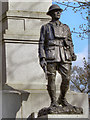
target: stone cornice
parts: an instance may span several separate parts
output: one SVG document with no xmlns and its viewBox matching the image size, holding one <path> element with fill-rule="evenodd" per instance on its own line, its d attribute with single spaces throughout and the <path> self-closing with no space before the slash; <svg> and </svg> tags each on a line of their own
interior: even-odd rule
<svg viewBox="0 0 90 120">
<path fill-rule="evenodd" d="M 10 10 L 6 12 L 6 16 L 10 18 L 11 17 L 24 18 L 29 18 L 38 19 L 36 18 L 41 19 L 50 19 L 50 17 L 46 15 L 46 12 L 42 12 L 28 11 L 23 11 L 19 10 L 21 11 L 17 10 Z"/>
<path fill-rule="evenodd" d="M 10 10 L 8 11 L 1 15 L 3 16 L 0 16 L 0 21 L 4 20 L 5 19 L 6 21 L 6 18 L 18 18 L 16 19 L 21 18 L 24 19 L 22 18 L 33 19 L 43 19 L 47 20 L 45 19 L 50 20 L 50 17 L 46 15 L 46 12 L 41 12 L 29 11 L 15 10 Z"/>
</svg>

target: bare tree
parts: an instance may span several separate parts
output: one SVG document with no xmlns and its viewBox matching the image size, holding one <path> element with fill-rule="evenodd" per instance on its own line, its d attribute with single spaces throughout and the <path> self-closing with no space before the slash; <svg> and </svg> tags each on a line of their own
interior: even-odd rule
<svg viewBox="0 0 90 120">
<path fill-rule="evenodd" d="M 71 32 L 74 33 L 79 37 L 81 37 L 81 40 L 86 39 L 88 39 L 88 35 L 90 31 L 89 29 L 90 25 L 89 23 L 90 21 L 90 17 L 89 19 L 90 12 L 89 7 L 90 9 L 90 2 L 87 1 L 89 0 L 85 0 L 85 2 L 82 2 L 78 0 L 74 0 L 73 2 L 69 2 L 69 0 L 65 1 L 65 0 L 61 2 L 59 1 L 60 0 L 56 1 L 56 3 L 62 6 L 63 6 L 64 10 L 65 11 L 70 8 L 72 9 L 75 14 L 78 12 L 81 14 L 83 20 L 84 19 L 85 20 L 85 24 L 80 24 L 78 30 L 79 31 L 76 31 L 76 27 L 75 26 Z M 52 1 L 55 2 L 55 0 Z"/>
<path fill-rule="evenodd" d="M 89 93 L 90 91 L 89 90 L 89 86 L 88 85 L 90 84 L 88 84 L 90 77 L 90 64 L 87 63 L 85 58 L 83 58 L 83 61 L 84 67 L 75 66 L 72 68 L 71 75 L 71 87 L 70 85 L 71 90 L 76 91 L 87 93 Z"/>
</svg>

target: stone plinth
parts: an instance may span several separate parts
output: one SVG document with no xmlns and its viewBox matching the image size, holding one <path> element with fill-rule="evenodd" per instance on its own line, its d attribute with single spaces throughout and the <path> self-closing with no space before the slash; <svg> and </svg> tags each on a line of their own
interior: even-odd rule
<svg viewBox="0 0 90 120">
<path fill-rule="evenodd" d="M 54 115 L 49 115 L 42 117 L 45 118 L 47 120 L 89 120 L 89 118 L 85 117 L 87 116 L 81 115 L 67 115 L 69 114 L 65 115 L 57 115 L 59 114 L 56 115 L 52 114 Z"/>
<path fill-rule="evenodd" d="M 68 92 L 66 98 L 67 96 L 67 100 L 70 101 L 68 102 L 75 106 L 80 107 L 84 108 L 83 109 L 83 114 L 79 115 L 80 114 L 73 115 L 75 114 L 72 115 L 68 114 L 70 115 L 64 114 L 66 115 L 60 114 L 62 115 L 58 114 L 60 115 L 57 114 L 53 116 L 52 113 L 50 116 L 50 114 L 45 116 L 39 117 L 42 118 L 55 118 L 53 119 L 58 118 L 64 118 L 62 119 L 67 118 L 88 118 L 89 116 L 89 110 L 88 106 L 89 108 L 88 103 L 88 95 L 83 93 L 82 94 L 80 93 Z M 34 118 L 37 118 L 38 115 L 37 114 L 38 110 L 42 109 L 44 107 L 48 107 L 50 105 L 50 101 L 49 96 L 45 92 L 44 90 L 41 94 L 41 96 L 39 96 L 39 93 L 37 98 L 36 101 L 38 100 L 38 104 L 39 104 L 37 111 L 34 110 L 37 109 L 33 106 L 36 105 L 37 107 L 37 104 L 33 101 L 31 104 L 31 105 L 33 109 L 32 113 L 34 113 Z M 25 110 L 25 115 L 28 114 L 28 108 L 27 104 L 24 104 L 24 108 L 26 111 Z M 32 93 L 31 96 L 35 97 L 32 95 L 36 95 Z M 59 95 L 58 91 L 57 93 L 57 97 Z M 39 103 L 40 101 L 40 105 Z M 30 113 L 29 115 L 31 115 Z M 30 104 L 29 105 L 30 107 Z M 29 110 L 30 112 L 30 109 Z"/>
<path fill-rule="evenodd" d="M 47 90 L 43 89 L 42 88 L 37 90 L 37 88 L 35 89 L 20 91 L 21 90 L 15 90 L 11 87 L 7 85 L 7 89 L 11 89 L 9 90 L 3 90 L 2 97 L 2 102 L 3 110 L 2 108 L 3 118 L 28 118 L 32 113 L 36 113 L 34 117 L 38 118 L 37 117 L 37 115 L 38 111 L 44 107 L 48 107 L 50 104 L 50 100 L 49 96 L 47 92 Z M 83 109 L 83 114 L 81 115 L 72 115 L 72 118 L 76 117 L 79 118 L 77 117 L 84 118 L 88 118 L 89 113 L 88 110 L 89 110 L 88 105 L 88 95 L 83 93 L 81 94 L 82 93 L 77 93 L 71 92 L 69 91 L 66 96 L 68 101 L 73 105 L 77 106 L 78 107 L 82 107 Z M 69 115 L 54 115 L 53 117 L 59 116 L 60 118 L 64 118 L 66 116 L 68 118 L 70 117 L 71 119 L 71 115 L 67 116 Z M 57 91 L 57 98 L 59 95 L 59 91 Z M 50 115 L 48 115 L 48 118 L 52 118 L 52 116 Z M 45 86 L 42 87 L 45 88 Z M 46 117 L 45 115 L 44 118 Z"/>
</svg>

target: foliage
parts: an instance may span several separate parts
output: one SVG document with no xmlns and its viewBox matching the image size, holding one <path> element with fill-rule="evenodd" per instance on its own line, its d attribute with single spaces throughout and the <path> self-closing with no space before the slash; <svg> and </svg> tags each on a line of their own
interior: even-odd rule
<svg viewBox="0 0 90 120">
<path fill-rule="evenodd" d="M 88 87 L 88 83 L 90 79 L 90 64 L 87 63 L 84 57 L 83 60 L 84 67 L 75 66 L 72 68 L 71 75 L 71 87 L 70 85 L 71 90 L 82 92 L 88 93 L 89 91 Z"/>
</svg>

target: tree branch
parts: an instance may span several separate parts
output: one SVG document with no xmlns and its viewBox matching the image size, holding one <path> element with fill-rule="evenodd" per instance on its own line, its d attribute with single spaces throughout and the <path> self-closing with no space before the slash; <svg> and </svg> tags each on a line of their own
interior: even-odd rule
<svg viewBox="0 0 90 120">
<path fill-rule="evenodd" d="M 79 8 L 87 6 L 87 4 L 76 6 L 74 7 L 74 6 L 63 3 L 59 2 L 55 2 L 57 3 L 65 6 L 74 8 L 75 10 L 75 8 Z M 79 4 L 82 3 L 84 2 L 79 2 Z"/>
<path fill-rule="evenodd" d="M 82 91 L 78 85 L 72 80 L 71 81 L 76 87 L 81 93 Z"/>
</svg>

